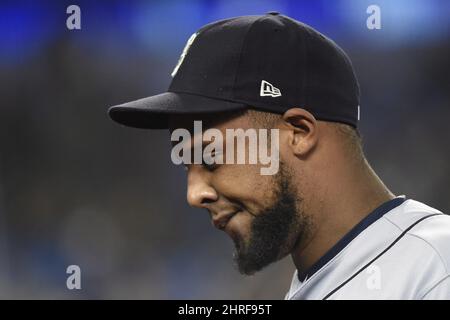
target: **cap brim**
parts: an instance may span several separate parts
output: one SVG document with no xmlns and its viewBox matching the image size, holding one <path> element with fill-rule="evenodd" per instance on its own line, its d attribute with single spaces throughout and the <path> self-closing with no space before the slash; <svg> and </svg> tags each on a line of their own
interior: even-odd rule
<svg viewBox="0 0 450 320">
<path fill-rule="evenodd" d="M 240 103 L 212 98 L 186 93 L 181 93 L 168 92 L 153 96 L 115 106 L 109 108 L 108 113 L 112 120 L 124 125 L 137 128 L 158 129 L 168 129 L 168 117 L 173 114 L 192 114 L 203 113 L 220 112 L 244 109 L 248 107 L 247 105 Z"/>
</svg>

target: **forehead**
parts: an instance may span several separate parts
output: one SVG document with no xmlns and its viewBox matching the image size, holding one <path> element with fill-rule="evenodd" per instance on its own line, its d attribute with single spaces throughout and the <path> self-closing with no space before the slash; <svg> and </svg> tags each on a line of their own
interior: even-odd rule
<svg viewBox="0 0 450 320">
<path fill-rule="evenodd" d="M 221 130 L 236 128 L 249 128 L 252 123 L 250 117 L 246 111 L 232 112 L 209 113 L 189 114 L 178 114 L 169 116 L 169 128 L 170 132 L 176 129 L 181 128 L 186 129 L 192 133 L 194 129 L 194 121 L 201 121 L 203 130 L 214 128 Z"/>
</svg>

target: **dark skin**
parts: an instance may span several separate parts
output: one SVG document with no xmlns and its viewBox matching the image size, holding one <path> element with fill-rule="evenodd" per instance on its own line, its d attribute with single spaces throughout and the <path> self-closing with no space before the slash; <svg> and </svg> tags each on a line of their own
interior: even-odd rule
<svg viewBox="0 0 450 320">
<path fill-rule="evenodd" d="M 300 223 L 291 229 L 279 249 L 276 260 L 290 254 L 297 269 L 301 273 L 311 266 L 360 221 L 378 206 L 395 197 L 377 176 L 365 159 L 358 160 L 330 122 L 316 120 L 312 114 L 301 108 L 293 108 L 286 111 L 272 127 L 279 129 L 280 160 L 283 164 L 284 172 L 288 172 L 289 192 L 295 200 L 295 214 Z M 280 196 L 277 189 L 279 179 L 275 176 L 265 176 L 260 174 L 261 164 L 226 164 L 210 167 L 199 164 L 188 164 L 187 169 L 187 200 L 191 206 L 208 210 L 214 225 L 228 234 L 241 249 L 250 245 L 252 238 L 252 225 L 259 215 L 272 206 Z M 194 120 L 203 120 L 203 130 L 209 127 L 214 127 L 225 133 L 225 129 L 247 128 L 255 128 L 255 122 L 247 112 L 236 116 L 220 116 L 209 114 L 193 116 L 181 115 L 170 117 L 170 128 L 191 128 Z"/>
</svg>

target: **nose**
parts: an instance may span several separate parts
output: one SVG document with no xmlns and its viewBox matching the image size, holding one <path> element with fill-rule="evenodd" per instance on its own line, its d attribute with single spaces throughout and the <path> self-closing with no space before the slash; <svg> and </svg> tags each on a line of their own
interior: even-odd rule
<svg viewBox="0 0 450 320">
<path fill-rule="evenodd" d="M 209 204 L 217 201 L 218 197 L 217 193 L 213 187 L 209 184 L 208 180 L 201 176 L 201 174 L 190 172 L 188 175 L 187 196 L 187 200 L 190 206 L 207 209 Z"/>
</svg>

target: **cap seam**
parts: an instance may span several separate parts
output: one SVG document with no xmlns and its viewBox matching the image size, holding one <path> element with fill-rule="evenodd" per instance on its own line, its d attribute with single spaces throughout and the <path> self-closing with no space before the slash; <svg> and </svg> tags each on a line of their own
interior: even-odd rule
<svg viewBox="0 0 450 320">
<path fill-rule="evenodd" d="M 310 42 L 310 31 L 308 28 L 304 28 L 305 30 L 305 60 L 307 60 L 306 67 L 305 65 L 306 71 L 306 78 L 303 85 L 305 86 L 303 87 L 305 94 L 306 98 L 305 100 L 305 104 L 309 104 L 311 99 L 309 91 L 307 87 L 307 83 L 310 83 L 309 68 L 309 62 Z"/>
<path fill-rule="evenodd" d="M 300 51 L 302 51 L 303 59 L 302 58 L 303 63 L 302 67 L 304 71 L 304 75 L 301 80 L 301 86 L 300 95 L 296 97 L 300 103 L 302 100 L 302 94 L 306 97 L 303 101 L 305 105 L 309 104 L 308 94 L 306 90 L 306 85 L 308 81 L 309 75 L 309 47 L 308 35 L 309 35 L 307 28 L 304 27 L 304 25 L 296 23 L 296 22 L 289 19 L 285 19 L 285 21 L 291 24 L 295 28 L 301 28 L 305 31 L 306 35 L 305 37 L 302 32 L 296 32 L 305 45 L 305 49 Z"/>
<path fill-rule="evenodd" d="M 244 37 L 243 42 L 241 46 L 241 49 L 239 53 L 238 63 L 235 74 L 232 87 L 232 97 L 233 99 L 236 98 L 235 93 L 235 87 L 237 80 L 238 74 L 241 67 L 242 58 L 244 50 L 244 47 L 246 47 L 247 39 L 249 33 L 257 22 L 266 16 L 261 16 L 254 20 L 253 22 L 246 32 Z"/>
</svg>

